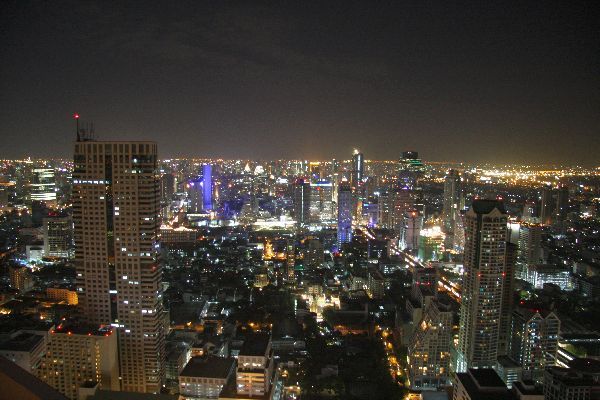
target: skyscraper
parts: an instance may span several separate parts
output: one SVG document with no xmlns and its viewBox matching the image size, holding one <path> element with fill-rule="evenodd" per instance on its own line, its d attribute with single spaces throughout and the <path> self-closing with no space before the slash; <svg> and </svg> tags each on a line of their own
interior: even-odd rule
<svg viewBox="0 0 600 400">
<path fill-rule="evenodd" d="M 118 328 L 118 344 L 122 389 L 126 391 L 158 392 L 162 386 L 164 371 L 164 340 L 161 274 L 162 270 L 158 259 L 159 241 L 159 185 L 157 173 L 157 145 L 152 142 L 106 142 L 85 140 L 76 142 L 74 156 L 73 189 L 73 218 L 75 230 L 75 256 L 78 295 L 86 318 L 94 325 L 112 325 Z"/>
<path fill-rule="evenodd" d="M 202 170 L 203 171 L 202 176 L 202 188 L 203 208 L 203 212 L 208 213 L 213 210 L 212 185 L 212 166 L 209 164 L 204 164 Z"/>
<path fill-rule="evenodd" d="M 350 242 L 352 238 L 352 215 L 353 207 L 352 188 L 347 181 L 342 181 L 339 186 L 338 193 L 338 213 L 337 236 L 337 245 L 338 249 L 341 249 L 342 244 Z"/>
<path fill-rule="evenodd" d="M 444 200 L 443 204 L 444 226 L 446 232 L 454 232 L 455 219 L 458 211 L 461 207 L 462 197 L 461 179 L 457 170 L 450 169 L 447 176 L 445 177 L 444 188 Z"/>
<path fill-rule="evenodd" d="M 498 353 L 498 343 L 501 318 L 501 310 L 506 257 L 507 216 L 502 202 L 495 200 L 475 200 L 465 216 L 465 240 L 463 289 L 461 303 L 457 371 L 464 371 L 468 368 L 490 368 L 495 365 Z"/>
<path fill-rule="evenodd" d="M 568 212 L 569 204 L 569 191 L 568 186 L 564 185 L 558 189 L 556 199 L 556 208 L 555 221 L 558 223 L 562 223 L 566 220 Z"/>
<path fill-rule="evenodd" d="M 44 253 L 46 257 L 61 257 L 66 258 L 70 256 L 72 251 L 72 239 L 73 233 L 72 224 L 72 220 L 69 216 L 61 215 L 51 215 L 43 219 L 44 249 Z"/>
<path fill-rule="evenodd" d="M 294 215 L 296 222 L 300 225 L 308 224 L 310 219 L 311 187 L 309 180 L 298 178 L 293 185 L 293 193 Z"/>
<path fill-rule="evenodd" d="M 512 314 L 512 324 L 510 348 L 510 355 L 523 369 L 523 378 L 534 380 L 539 382 L 543 379 L 544 371 L 548 367 L 556 365 L 556 359 L 558 348 L 558 340 L 560 328 L 560 321 L 556 315 L 552 312 L 536 309 L 530 309 L 519 307 Z"/>
<path fill-rule="evenodd" d="M 55 172 L 53 168 L 33 168 L 32 180 L 29 186 L 29 197 L 30 201 L 40 201 L 49 204 L 54 204 L 56 201 L 56 197 Z"/>
<path fill-rule="evenodd" d="M 517 244 L 507 242 L 506 245 L 505 270 L 503 274 L 503 286 L 501 315 L 500 322 L 499 343 L 498 351 L 499 355 L 507 355 L 510 340 L 511 322 L 511 317 L 514 306 L 515 271 L 518 248 Z"/>
<path fill-rule="evenodd" d="M 553 222 L 554 206 L 554 195 L 552 187 L 548 186 L 544 186 L 541 191 L 540 214 L 540 220 L 543 225 L 549 225 Z"/>
<path fill-rule="evenodd" d="M 435 389 L 449 384 L 450 368 L 450 345 L 452 338 L 452 311 L 450 304 L 428 297 L 423 316 L 417 325 L 408 345 L 408 372 L 411 389 Z"/>
<path fill-rule="evenodd" d="M 362 183 L 364 176 L 364 155 L 359 150 L 355 149 L 353 153 L 352 161 L 352 165 L 351 186 L 355 189 L 359 187 Z"/>
<path fill-rule="evenodd" d="M 521 224 L 519 230 L 517 261 L 517 277 L 523 280 L 527 280 L 527 266 L 541 263 L 541 244 L 542 226 L 535 224 Z"/>
<path fill-rule="evenodd" d="M 422 162 L 417 151 L 406 151 L 401 154 L 399 162 L 399 177 L 398 181 L 399 187 L 414 189 L 416 186 L 422 172 L 423 166 Z"/>
</svg>

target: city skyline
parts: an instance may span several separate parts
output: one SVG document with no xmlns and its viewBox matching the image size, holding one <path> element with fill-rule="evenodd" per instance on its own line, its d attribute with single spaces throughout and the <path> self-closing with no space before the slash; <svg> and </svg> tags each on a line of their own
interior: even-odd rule
<svg viewBox="0 0 600 400">
<path fill-rule="evenodd" d="M 401 149 L 417 148 L 424 159 L 438 161 L 453 159 L 477 162 L 546 162 L 594 164 L 599 140 L 598 52 L 594 52 L 594 11 L 588 2 L 553 5 L 509 3 L 452 7 L 441 3 L 369 7 L 366 3 L 331 3 L 327 6 L 273 7 L 227 3 L 212 6 L 180 3 L 164 11 L 159 5 L 131 6 L 117 10 L 100 2 L 48 4 L 8 2 L 0 19 L 4 28 L 0 50 L 3 59 L 0 104 L 0 135 L 6 139 L 1 157 L 68 155 L 65 149 L 72 143 L 70 114 L 77 112 L 96 124 L 98 135 L 104 140 L 146 138 L 160 143 L 164 157 L 200 155 L 229 158 L 338 158 L 352 150 L 349 143 L 360 148 L 368 158 L 395 159 Z M 29 142 L 28 155 L 19 143 Z M 488 146 L 497 137 L 498 145 Z"/>
</svg>

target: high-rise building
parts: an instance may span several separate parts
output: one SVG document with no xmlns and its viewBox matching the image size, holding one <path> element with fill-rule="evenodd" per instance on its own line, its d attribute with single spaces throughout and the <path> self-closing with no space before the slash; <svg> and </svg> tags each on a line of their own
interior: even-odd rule
<svg viewBox="0 0 600 400">
<path fill-rule="evenodd" d="M 402 228 L 405 224 L 405 215 L 410 211 L 414 211 L 414 201 L 413 194 L 412 190 L 404 188 L 400 188 L 393 191 L 392 208 L 392 213 L 391 218 L 394 230 L 398 233 L 402 232 Z"/>
<path fill-rule="evenodd" d="M 400 229 L 400 243 L 402 248 L 414 253 L 418 252 L 420 231 L 423 229 L 423 216 L 415 210 L 413 210 L 404 214 L 403 223 Z"/>
<path fill-rule="evenodd" d="M 502 302 L 499 337 L 498 342 L 498 354 L 502 356 L 508 353 L 509 344 L 511 336 L 511 318 L 514 307 L 515 276 L 517 253 L 518 245 L 508 242 L 506 244 L 505 270 L 503 274 L 503 284 Z"/>
<path fill-rule="evenodd" d="M 360 185 L 361 187 L 364 177 L 364 154 L 359 151 L 360 150 L 355 149 L 353 153 L 352 162 L 351 185 L 353 189 L 357 189 Z"/>
<path fill-rule="evenodd" d="M 311 269 L 320 268 L 324 261 L 324 250 L 323 245 L 319 239 L 315 238 L 305 240 L 304 265 L 305 269 Z"/>
<path fill-rule="evenodd" d="M 338 193 L 337 242 L 338 249 L 341 249 L 342 244 L 349 243 L 352 239 L 352 209 L 353 202 L 352 189 L 350 185 L 347 181 L 342 181 L 339 186 Z"/>
<path fill-rule="evenodd" d="M 300 225 L 308 224 L 310 219 L 311 191 L 311 186 L 309 181 L 301 178 L 298 178 L 293 185 L 293 193 L 294 215 L 296 222 Z"/>
<path fill-rule="evenodd" d="M 24 266 L 9 266 L 9 274 L 10 286 L 15 289 L 19 291 L 19 293 L 26 293 L 32 289 L 35 283 L 33 276 L 30 269 Z"/>
<path fill-rule="evenodd" d="M 32 177 L 28 192 L 30 201 L 38 201 L 51 204 L 56 202 L 56 197 L 55 172 L 53 168 L 34 168 L 32 172 Z"/>
<path fill-rule="evenodd" d="M 541 191 L 540 212 L 540 222 L 544 225 L 548 225 L 552 224 L 553 220 L 555 202 L 554 201 L 554 192 L 551 186 L 544 186 Z"/>
<path fill-rule="evenodd" d="M 558 189 L 556 199 L 556 208 L 555 221 L 560 224 L 566 220 L 569 209 L 569 191 L 568 186 L 564 185 Z"/>
<path fill-rule="evenodd" d="M 187 186 L 187 190 L 189 202 L 187 212 L 196 214 L 198 213 L 202 213 L 203 204 L 202 179 L 200 178 L 194 178 L 189 181 Z"/>
<path fill-rule="evenodd" d="M 542 226 L 535 224 L 521 224 L 519 230 L 517 261 L 518 261 L 516 275 L 519 279 L 526 280 L 527 278 L 527 266 L 541 263 L 541 244 Z"/>
<path fill-rule="evenodd" d="M 79 300 L 87 320 L 95 326 L 111 324 L 118 328 L 118 344 L 122 389 L 126 391 L 157 392 L 161 390 L 164 374 L 164 339 L 162 293 L 162 272 L 159 260 L 159 188 L 157 172 L 157 145 L 152 142 L 119 142 L 79 141 L 75 143 L 73 182 L 73 218 L 75 230 L 75 259 Z"/>
<path fill-rule="evenodd" d="M 213 195 L 212 172 L 212 168 L 211 164 L 204 164 L 202 168 L 202 198 L 203 200 L 202 204 L 203 212 L 208 213 L 213 210 Z"/>
<path fill-rule="evenodd" d="M 462 207 L 463 198 L 461 184 L 461 179 L 457 170 L 450 169 L 447 176 L 445 177 L 444 186 L 444 200 L 443 205 L 444 227 L 446 232 L 454 232 L 455 220 L 457 214 L 456 211 L 460 210 Z"/>
<path fill-rule="evenodd" d="M 464 371 L 468 368 L 492 368 L 497 362 L 503 288 L 506 258 L 507 216 L 502 201 L 476 199 L 465 216 L 465 238 L 463 286 L 461 301 L 457 370 Z"/>
<path fill-rule="evenodd" d="M 549 367 L 556 365 L 556 359 L 558 348 L 558 337 L 560 329 L 560 320 L 554 313 L 542 310 L 519 307 L 512 313 L 512 328 L 509 355 L 522 367 L 523 373 L 523 378 L 539 382 L 543 380 L 544 370 Z"/>
<path fill-rule="evenodd" d="M 166 203 L 170 202 L 175 192 L 176 188 L 176 181 L 174 173 L 166 173 L 160 177 L 160 185 L 161 201 Z"/>
<path fill-rule="evenodd" d="M 119 390 L 119 368 L 117 346 L 117 338 L 113 328 L 109 327 L 99 329 L 96 327 L 77 324 L 61 323 L 50 335 L 46 353 L 42 360 L 38 374 L 41 379 L 72 400 L 78 400 L 78 388 L 86 382 L 98 383 L 103 390 Z"/>
<path fill-rule="evenodd" d="M 450 367 L 450 352 L 452 336 L 452 327 L 453 313 L 449 304 L 432 298 L 428 298 L 422 318 L 416 326 L 408 346 L 408 372 L 411 389 L 419 390 L 426 389 L 435 389 L 439 387 L 449 385 Z"/>
<path fill-rule="evenodd" d="M 314 222 L 331 221 L 333 217 L 333 186 L 331 182 L 323 180 L 310 184 L 310 220 Z"/>
<path fill-rule="evenodd" d="M 388 191 L 384 191 L 379 194 L 378 199 L 378 225 L 383 228 L 391 229 L 394 227 L 392 220 L 393 212 L 392 214 L 393 207 L 392 202 L 393 198 L 393 194 Z"/>
<path fill-rule="evenodd" d="M 45 256 L 50 257 L 68 258 L 72 254 L 73 242 L 73 225 L 71 216 L 51 215 L 43 219 L 44 249 Z"/>
<path fill-rule="evenodd" d="M 398 184 L 400 188 L 404 188 L 415 189 L 423 171 L 423 164 L 417 151 L 406 151 L 401 154 L 399 162 L 399 175 Z"/>
</svg>

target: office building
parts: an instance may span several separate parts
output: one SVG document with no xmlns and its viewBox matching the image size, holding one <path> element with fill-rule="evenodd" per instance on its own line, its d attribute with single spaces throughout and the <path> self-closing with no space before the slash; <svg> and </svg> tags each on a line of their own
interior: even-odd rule
<svg viewBox="0 0 600 400">
<path fill-rule="evenodd" d="M 202 168 L 202 208 L 204 213 L 208 213 L 213 210 L 213 187 L 212 168 L 211 164 L 204 164 Z"/>
<path fill-rule="evenodd" d="M 43 219 L 44 251 L 46 257 L 68 258 L 72 255 L 73 247 L 73 224 L 70 216 L 51 215 Z"/>
<path fill-rule="evenodd" d="M 353 153 L 352 162 L 351 181 L 350 183 L 353 189 L 355 190 L 361 186 L 363 182 L 364 176 L 364 155 L 360 151 L 355 149 Z"/>
<path fill-rule="evenodd" d="M 55 172 L 53 168 L 33 168 L 32 175 L 28 190 L 30 201 L 37 201 L 42 202 L 48 205 L 52 205 L 56 203 L 56 195 Z"/>
<path fill-rule="evenodd" d="M 75 230 L 75 260 L 79 301 L 89 322 L 97 326 L 111 324 L 118 328 L 118 344 L 122 390 L 138 392 L 159 392 L 163 384 L 165 359 L 161 276 L 162 272 L 159 260 L 159 188 L 157 172 L 157 145 L 151 142 L 105 142 L 80 140 L 75 145 L 73 184 L 73 218 Z"/>
<path fill-rule="evenodd" d="M 415 189 L 422 174 L 423 170 L 423 164 L 417 151 L 406 151 L 401 154 L 399 162 L 399 175 L 398 184 L 400 188 Z"/>
<path fill-rule="evenodd" d="M 309 223 L 310 219 L 311 191 L 311 186 L 309 180 L 298 178 L 293 185 L 293 195 L 294 213 L 294 217 L 296 221 L 299 225 L 304 225 Z"/>
<path fill-rule="evenodd" d="M 188 206 L 187 212 L 195 214 L 203 213 L 203 183 L 202 178 L 194 178 L 188 182 L 187 189 L 189 205 Z"/>
<path fill-rule="evenodd" d="M 517 258 L 518 264 L 517 277 L 523 280 L 527 280 L 527 266 L 541 263 L 541 248 L 542 226 L 537 224 L 521 224 L 519 229 L 518 248 Z"/>
<path fill-rule="evenodd" d="M 349 183 L 343 180 L 339 185 L 338 194 L 337 239 L 337 247 L 340 251 L 343 243 L 349 243 L 352 239 L 352 216 L 353 202 L 352 189 Z"/>
<path fill-rule="evenodd" d="M 475 200 L 465 216 L 465 229 L 464 274 L 461 301 L 457 370 L 464 371 L 468 368 L 491 368 L 496 364 L 501 316 L 501 312 L 506 256 L 507 216 L 502 202 L 495 200 Z"/>
<path fill-rule="evenodd" d="M 310 184 L 310 221 L 316 223 L 330 221 L 333 219 L 333 184 L 330 182 L 325 180 L 321 180 Z"/>
</svg>

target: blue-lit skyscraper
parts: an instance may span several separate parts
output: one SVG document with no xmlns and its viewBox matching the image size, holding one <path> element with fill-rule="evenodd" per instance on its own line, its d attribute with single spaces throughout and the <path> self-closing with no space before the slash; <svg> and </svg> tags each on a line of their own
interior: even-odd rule
<svg viewBox="0 0 600 400">
<path fill-rule="evenodd" d="M 349 182 L 343 180 L 340 184 L 338 191 L 338 213 L 337 236 L 337 244 L 338 250 L 341 249 L 342 244 L 350 242 L 352 238 L 352 219 L 353 203 L 352 188 Z"/>
<path fill-rule="evenodd" d="M 212 166 L 209 164 L 203 164 L 203 175 L 202 179 L 203 185 L 202 189 L 203 205 L 203 211 L 208 212 L 212 211 L 213 207 L 212 196 Z"/>
</svg>

